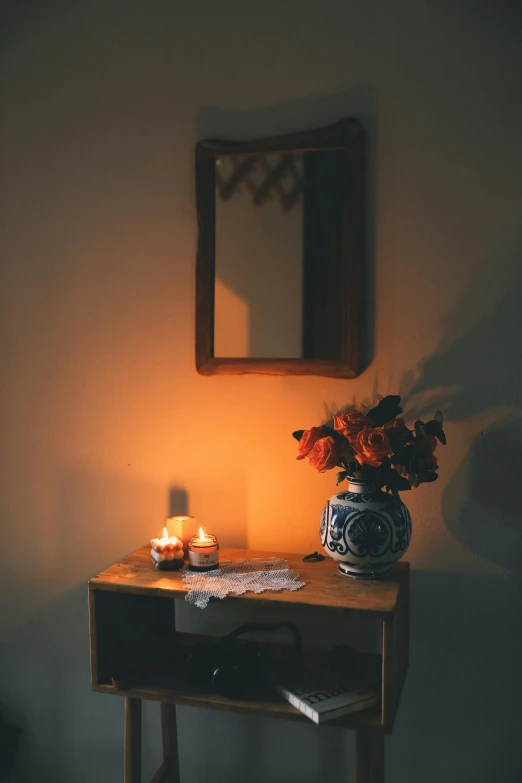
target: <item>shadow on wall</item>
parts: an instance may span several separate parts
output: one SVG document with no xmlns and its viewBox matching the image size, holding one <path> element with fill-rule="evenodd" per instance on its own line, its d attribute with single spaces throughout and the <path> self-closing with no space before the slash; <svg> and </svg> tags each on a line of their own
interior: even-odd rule
<svg viewBox="0 0 522 783">
<path fill-rule="evenodd" d="M 23 622 L 4 642 L 1 657 L 2 671 L 17 671 L 23 680 L 19 682 L 3 682 L 3 697 L 9 706 L 9 712 L 22 729 L 19 751 L 14 771 L 16 781 L 64 781 L 70 779 L 71 770 L 77 770 L 77 780 L 92 780 L 81 771 L 96 769 L 96 774 L 111 770 L 115 780 L 121 772 L 121 743 L 117 742 L 121 729 L 121 706 L 116 699 L 106 699 L 104 704 L 97 695 L 89 693 L 89 651 L 87 609 L 87 588 L 84 584 L 27 614 Z M 106 730 L 112 724 L 114 732 Z M 67 735 L 67 742 L 60 741 Z"/>
<path fill-rule="evenodd" d="M 169 493 L 169 504 L 168 517 L 183 515 L 189 515 L 189 508 L 188 495 L 186 490 L 180 487 L 175 486 L 170 488 Z"/>
<path fill-rule="evenodd" d="M 363 286 L 361 372 L 370 365 L 374 355 L 375 323 L 375 232 L 377 147 L 379 120 L 379 103 L 378 92 L 373 84 L 361 83 L 346 91 L 294 100 L 273 106 L 241 111 L 229 111 L 214 107 L 202 107 L 198 112 L 196 132 L 198 139 L 213 138 L 236 140 L 256 139 L 327 126 L 344 117 L 352 116 L 358 118 L 366 132 L 366 196 L 365 257 L 363 279 Z"/>
<path fill-rule="evenodd" d="M 411 653 L 410 668 L 392 740 L 387 746 L 387 780 L 421 783 L 498 783 L 516 783 L 522 779 L 522 757 L 513 749 L 520 745 L 520 660 L 522 656 L 522 631 L 520 620 L 522 609 L 522 592 L 520 583 L 502 577 L 423 572 L 413 571 L 411 617 L 414 642 Z"/>
<path fill-rule="evenodd" d="M 518 476 L 522 462 L 522 418 L 519 416 L 508 424 L 490 430 L 474 440 L 469 454 L 452 477 L 443 496 L 442 509 L 449 530 L 471 550 L 507 569 L 520 573 L 522 569 L 522 545 L 521 488 Z"/>
<path fill-rule="evenodd" d="M 410 668 L 393 742 L 389 746 L 388 773 L 392 779 L 439 783 L 491 783 L 498 780 L 514 783 L 522 779 L 522 759 L 513 749 L 519 745 L 520 661 L 522 654 L 522 580 L 515 578 L 471 574 L 412 572 L 412 644 Z M 435 353 L 422 364 L 419 373 L 403 377 L 401 393 L 408 401 L 407 418 L 424 417 L 440 406 L 449 422 L 458 422 L 473 432 L 469 450 L 444 490 L 442 506 L 445 523 L 451 534 L 473 552 L 507 570 L 520 571 L 522 560 L 522 531 L 518 474 L 522 456 L 522 267 L 520 263 L 521 237 L 516 237 L 480 266 L 467 291 L 443 323 L 444 335 Z M 494 276 L 485 277 L 480 268 L 494 269 Z"/>
<path fill-rule="evenodd" d="M 522 531 L 518 474 L 522 460 L 522 280 L 521 241 L 506 244 L 487 265 L 496 275 L 489 280 L 480 274 L 470 285 L 465 297 L 444 322 L 445 335 L 436 352 L 420 367 L 420 378 L 404 377 L 402 393 L 411 397 L 412 406 L 407 416 L 422 416 L 438 407 L 442 408 L 447 420 L 457 422 L 476 421 L 476 430 L 467 455 L 450 480 L 444 493 L 442 505 L 446 525 L 453 535 L 472 551 L 501 566 L 516 571 L 522 571 Z"/>
</svg>

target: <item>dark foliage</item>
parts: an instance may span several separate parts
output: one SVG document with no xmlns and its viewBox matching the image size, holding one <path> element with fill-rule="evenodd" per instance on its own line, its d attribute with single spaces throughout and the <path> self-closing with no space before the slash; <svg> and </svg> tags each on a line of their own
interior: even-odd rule
<svg viewBox="0 0 522 783">
<path fill-rule="evenodd" d="M 397 395 L 388 395 L 379 401 L 378 405 L 376 406 L 367 413 L 368 418 L 372 420 L 375 426 L 382 426 L 398 416 L 402 413 L 402 409 L 399 404 L 401 398 Z"/>
</svg>

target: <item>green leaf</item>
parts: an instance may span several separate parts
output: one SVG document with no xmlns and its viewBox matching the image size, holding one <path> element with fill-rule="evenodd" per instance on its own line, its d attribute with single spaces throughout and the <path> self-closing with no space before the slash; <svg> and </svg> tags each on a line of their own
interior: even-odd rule
<svg viewBox="0 0 522 783">
<path fill-rule="evenodd" d="M 396 488 L 400 491 L 404 491 L 411 490 L 411 485 L 407 478 L 406 478 L 402 476 L 397 476 L 397 480 L 395 484 Z"/>
<path fill-rule="evenodd" d="M 322 426 L 323 435 L 326 436 L 334 436 L 334 438 L 337 434 L 336 431 L 332 428 L 326 425 Z"/>
<path fill-rule="evenodd" d="M 443 422 L 443 415 L 441 411 L 439 410 L 438 409 L 434 415 L 434 417 L 435 421 L 439 422 L 442 426 Z"/>
<path fill-rule="evenodd" d="M 394 471 L 395 475 L 390 474 L 386 480 L 386 487 L 388 491 L 391 491 L 395 494 L 400 491 L 406 491 L 411 489 L 410 481 L 404 477 L 399 475 Z"/>
<path fill-rule="evenodd" d="M 349 472 L 345 471 L 339 471 L 337 475 L 336 485 L 339 485 L 343 480 L 347 478 Z"/>
<path fill-rule="evenodd" d="M 302 437 L 305 431 L 306 430 L 304 430 L 293 431 L 292 435 L 295 439 L 299 441 Z"/>
<path fill-rule="evenodd" d="M 401 413 L 403 412 L 399 404 L 401 399 L 399 395 L 389 395 L 379 400 L 377 406 L 368 411 L 367 415 L 373 422 L 375 426 L 381 426 L 395 418 Z"/>
<path fill-rule="evenodd" d="M 434 419 L 424 424 L 424 434 L 435 435 L 441 443 L 441 444 L 446 445 L 446 438 L 442 426 L 440 422 Z"/>
</svg>

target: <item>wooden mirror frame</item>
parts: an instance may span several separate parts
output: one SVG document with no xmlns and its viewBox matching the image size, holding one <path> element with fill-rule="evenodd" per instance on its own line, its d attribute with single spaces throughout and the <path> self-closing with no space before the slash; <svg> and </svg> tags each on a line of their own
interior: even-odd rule
<svg viewBox="0 0 522 783">
<path fill-rule="evenodd" d="M 196 269 L 196 369 L 202 375 L 257 373 L 280 375 L 312 375 L 354 379 L 360 372 L 362 270 L 363 262 L 363 231 L 364 135 L 360 122 L 353 118 L 345 118 L 328 127 L 259 140 L 246 141 L 202 140 L 196 144 L 196 203 L 198 223 L 198 243 Z M 330 276 L 316 266 L 310 274 L 315 275 L 303 297 L 303 319 L 324 327 L 326 315 L 334 302 L 336 323 L 335 339 L 328 342 L 328 329 L 321 328 L 321 340 L 327 354 L 336 341 L 335 356 L 328 358 L 230 358 L 214 356 L 216 192 L 215 160 L 221 155 L 325 151 L 343 151 L 344 179 L 343 186 L 340 236 L 335 238 L 339 262 L 334 270 L 328 269 Z M 321 345 L 315 344 L 314 353 L 321 353 Z"/>
</svg>

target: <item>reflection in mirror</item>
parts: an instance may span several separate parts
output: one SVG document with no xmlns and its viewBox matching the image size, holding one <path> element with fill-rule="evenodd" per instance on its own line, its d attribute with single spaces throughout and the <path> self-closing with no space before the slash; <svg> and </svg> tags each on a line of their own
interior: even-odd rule
<svg viewBox="0 0 522 783">
<path fill-rule="evenodd" d="M 215 292 L 214 353 L 215 357 L 254 358 L 310 358 L 314 356 L 314 344 L 324 336 L 305 306 L 307 299 L 321 299 L 321 286 L 317 287 L 317 274 L 327 278 L 328 256 L 332 251 L 332 236 L 340 229 L 341 207 L 342 151 L 293 152 L 218 156 L 215 161 L 216 200 L 215 217 Z"/>
<path fill-rule="evenodd" d="M 202 375 L 255 373 L 293 375 L 318 375 L 352 379 L 360 372 L 363 254 L 363 231 L 364 133 L 358 120 L 348 117 L 326 127 L 263 139 L 243 141 L 205 139 L 196 143 L 196 205 L 198 221 L 198 245 L 196 269 L 196 368 Z"/>
<path fill-rule="evenodd" d="M 303 238 L 302 173 L 302 154 L 275 154 L 220 157 L 216 159 L 216 205 L 215 356 L 261 358 L 259 357 L 293 358 L 302 357 L 302 250 Z"/>
</svg>

